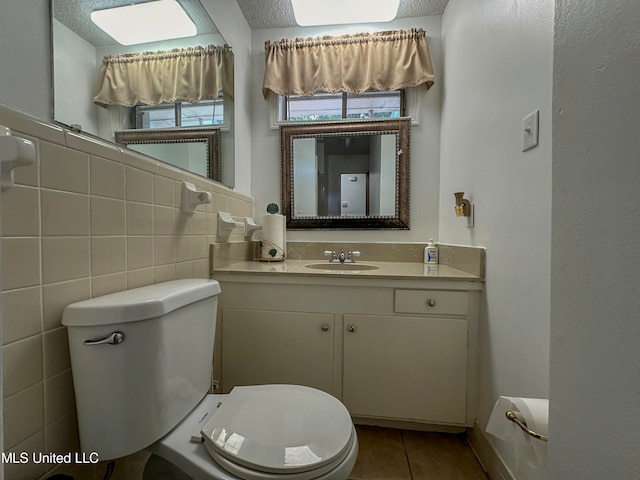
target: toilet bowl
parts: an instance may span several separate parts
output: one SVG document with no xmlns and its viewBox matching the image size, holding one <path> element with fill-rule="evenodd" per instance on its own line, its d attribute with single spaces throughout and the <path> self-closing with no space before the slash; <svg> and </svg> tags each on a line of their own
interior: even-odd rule
<svg viewBox="0 0 640 480">
<path fill-rule="evenodd" d="M 160 477 L 167 480 L 183 480 L 192 478 L 198 480 L 268 480 L 282 478 L 293 480 L 329 480 L 346 479 L 355 464 L 358 451 L 358 441 L 351 421 L 341 418 L 340 402 L 324 393 L 311 388 L 288 385 L 267 385 L 254 387 L 237 387 L 228 395 L 209 395 L 171 432 L 147 448 L 152 454 L 145 468 L 144 480 L 154 480 Z M 279 397 L 286 399 L 278 406 L 270 402 Z M 278 425 L 289 425 L 289 431 L 278 430 Z M 295 441 L 293 447 L 283 446 L 289 441 Z M 304 408 L 305 419 L 298 418 Z M 256 462 L 256 454 L 262 458 Z M 324 441 L 328 446 L 320 446 Z"/>
<path fill-rule="evenodd" d="M 62 323 L 67 326 L 78 417 L 81 449 L 86 452 L 96 452 L 101 460 L 118 458 L 147 448 L 152 454 L 145 468 L 145 479 L 244 480 L 346 480 L 355 462 L 358 450 L 357 437 L 349 413 L 338 399 L 320 390 L 298 385 L 268 385 L 235 387 L 228 395 L 208 395 L 213 349 L 219 284 L 214 280 L 178 280 L 99 297 L 70 305 L 64 310 Z"/>
</svg>

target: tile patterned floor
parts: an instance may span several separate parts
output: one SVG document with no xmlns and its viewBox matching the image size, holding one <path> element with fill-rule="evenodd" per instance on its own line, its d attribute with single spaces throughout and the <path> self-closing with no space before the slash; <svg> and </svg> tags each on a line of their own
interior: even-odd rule
<svg viewBox="0 0 640 480">
<path fill-rule="evenodd" d="M 348 480 L 484 480 L 488 479 L 466 441 L 464 434 L 460 435 L 402 430 L 358 425 L 359 455 L 355 466 Z M 148 453 L 142 451 L 128 457 L 118 460 L 110 480 L 141 480 Z M 64 473 L 72 476 L 77 480 L 103 480 L 108 462 L 101 462 L 96 465 L 67 465 L 57 469 L 57 473 Z"/>
<path fill-rule="evenodd" d="M 358 458 L 349 480 L 487 480 L 488 477 L 473 454 L 464 435 L 412 431 L 366 426 L 356 426 L 360 448 Z"/>
</svg>

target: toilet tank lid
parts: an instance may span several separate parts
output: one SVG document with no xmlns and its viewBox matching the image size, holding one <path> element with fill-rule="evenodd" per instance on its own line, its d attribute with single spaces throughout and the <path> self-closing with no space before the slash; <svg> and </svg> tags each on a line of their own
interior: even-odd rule
<svg viewBox="0 0 640 480">
<path fill-rule="evenodd" d="M 92 326 L 125 323 L 159 317 L 189 304 L 218 295 L 221 291 L 219 283 L 215 280 L 203 279 L 185 279 L 161 283 L 106 295 L 78 302 L 65 307 L 62 318 L 62 324 L 69 326 Z"/>
</svg>

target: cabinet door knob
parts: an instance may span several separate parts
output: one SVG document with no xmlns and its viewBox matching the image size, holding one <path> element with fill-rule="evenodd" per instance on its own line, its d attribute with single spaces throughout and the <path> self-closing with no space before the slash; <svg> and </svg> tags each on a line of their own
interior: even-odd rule
<svg viewBox="0 0 640 480">
<path fill-rule="evenodd" d="M 323 324 L 321 327 L 321 328 L 323 332 L 327 332 L 329 329 L 330 328 L 328 324 Z"/>
<path fill-rule="evenodd" d="M 349 332 L 355 332 L 356 330 L 356 326 L 352 324 L 349 324 L 347 328 Z"/>
<path fill-rule="evenodd" d="M 430 299 L 427 300 L 427 305 L 431 307 L 434 307 L 436 305 L 436 301 L 435 300 L 430 298 Z"/>
</svg>

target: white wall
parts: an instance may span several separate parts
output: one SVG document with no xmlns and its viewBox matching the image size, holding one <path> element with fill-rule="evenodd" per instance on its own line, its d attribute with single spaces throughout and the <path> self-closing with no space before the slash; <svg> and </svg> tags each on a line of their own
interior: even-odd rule
<svg viewBox="0 0 640 480">
<path fill-rule="evenodd" d="M 234 55 L 234 113 L 235 121 L 234 128 L 235 176 L 234 189 L 245 194 L 251 194 L 251 181 L 252 175 L 251 166 L 252 144 L 251 119 L 252 115 L 251 108 L 251 31 L 236 1 L 220 0 L 201 0 L 201 2 L 210 15 L 222 35 L 232 48 Z"/>
<path fill-rule="evenodd" d="M 252 30 L 252 121 L 251 128 L 253 140 L 252 171 L 252 182 L 251 191 L 255 198 L 256 216 L 259 220 L 270 202 L 281 204 L 280 187 L 280 151 L 278 130 L 270 127 L 270 103 L 264 100 L 261 93 L 265 62 L 264 41 L 277 41 L 284 38 L 309 37 L 350 34 L 366 31 L 378 31 L 396 29 L 425 28 L 435 72 L 435 84 L 429 91 L 421 90 L 420 125 L 411 127 L 411 231 L 325 231 L 287 232 L 287 240 L 339 241 L 374 241 L 401 242 L 424 241 L 438 237 L 438 195 L 440 124 L 440 107 L 442 83 L 441 50 L 441 16 L 429 17 L 405 18 L 382 24 L 317 27 L 302 27 L 279 29 Z"/>
<path fill-rule="evenodd" d="M 380 210 L 382 214 L 392 214 L 395 210 L 395 190 L 389 187 L 390 183 L 389 180 L 395 178 L 395 163 L 387 161 L 381 161 L 380 170 L 380 183 L 381 187 L 380 194 Z M 395 152 L 395 142 L 392 136 L 381 136 L 381 159 L 388 159 L 393 157 Z"/>
<path fill-rule="evenodd" d="M 640 403 L 640 207 L 637 200 L 640 177 L 640 55 L 639 33 L 640 3 L 636 0 L 601 1 L 597 0 L 557 0 L 554 57 L 553 123 L 553 166 L 551 308 L 551 359 L 550 394 L 552 399 L 550 416 L 551 432 L 548 479 L 640 479 L 640 416 L 637 411 Z"/>
<path fill-rule="evenodd" d="M 0 404 L 0 452 L 4 452 L 4 400 Z M 3 386 L 4 381 L 2 371 L 3 373 L 3 368 L 2 355 L 0 355 L 0 399 L 4 399 Z M 3 320 L 3 305 L 2 296 L 0 293 L 0 325 L 4 325 Z M 1 220 L 2 204 L 2 197 L 0 194 L 0 239 L 2 236 Z M 1 273 L 2 269 L 2 262 L 0 261 L 0 292 L 2 289 L 2 277 Z M 3 328 L 0 328 L 0 345 L 3 345 L 3 333 L 2 335 Z M 0 468 L 0 480 L 4 480 L 4 468 Z M 0 259 L 2 258 L 2 243 L 0 240 Z"/>
<path fill-rule="evenodd" d="M 53 67 L 55 89 L 54 94 L 55 102 L 54 106 L 55 110 L 54 115 L 57 120 L 68 125 L 76 124 L 81 126 L 83 131 L 98 135 L 98 122 L 97 107 L 92 101 L 95 94 L 95 79 L 97 68 L 96 48 L 81 37 L 58 21 L 54 19 L 53 26 L 56 41 L 53 46 L 55 62 Z"/>
<path fill-rule="evenodd" d="M 16 2 L 3 2 L 0 18 L 0 61 L 3 65 L 0 69 L 0 103 L 44 119 L 49 119 L 51 115 L 51 103 L 49 89 L 51 82 L 49 40 L 50 32 L 48 3 L 37 0 Z M 0 404 L 0 451 L 4 451 L 3 442 L 3 409 Z M 2 363 L 0 358 L 0 394 L 2 394 Z M 0 467 L 0 480 L 4 478 L 4 470 Z M 0 344 L 3 337 L 0 331 Z"/>
<path fill-rule="evenodd" d="M 0 59 L 2 63 L 0 70 L 0 103 L 43 120 L 51 120 L 51 99 L 50 36 L 49 3 L 41 0 L 24 0 L 19 2 L 11 1 L 3 1 L 0 17 Z"/>
<path fill-rule="evenodd" d="M 295 215 L 300 216 L 317 216 L 318 212 L 317 178 L 318 172 L 316 150 L 316 140 L 312 138 L 301 138 L 293 140 L 294 158 L 296 158 L 295 167 L 293 170 L 294 178 L 294 205 L 296 205 Z"/>
<path fill-rule="evenodd" d="M 440 179 L 440 241 L 486 247 L 486 280 L 480 319 L 480 380 L 477 414 L 480 427 L 484 429 L 494 403 L 499 395 L 548 398 L 549 366 L 551 216 L 551 102 L 554 5 L 552 0 L 451 0 L 443 17 L 444 83 Z M 540 145 L 532 150 L 522 153 L 522 119 L 536 108 L 540 110 Z M 453 192 L 462 191 L 476 205 L 475 228 L 468 230 L 465 220 L 455 217 Z M 517 465 L 509 445 L 496 440 L 494 444 L 509 467 L 523 479 L 541 477 Z"/>
</svg>

